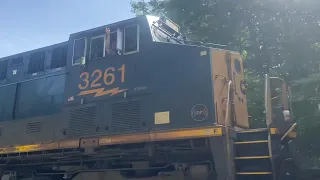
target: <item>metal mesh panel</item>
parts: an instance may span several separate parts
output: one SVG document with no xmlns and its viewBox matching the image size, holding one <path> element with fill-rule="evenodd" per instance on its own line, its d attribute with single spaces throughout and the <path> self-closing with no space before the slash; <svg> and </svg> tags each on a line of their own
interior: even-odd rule
<svg viewBox="0 0 320 180">
<path fill-rule="evenodd" d="M 112 124 L 111 129 L 112 127 L 112 132 L 116 132 L 131 131 L 139 130 L 141 128 L 140 115 L 140 101 L 131 101 L 127 102 L 124 102 L 116 103 L 112 105 Z"/>
<path fill-rule="evenodd" d="M 93 135 L 91 134 L 95 133 L 95 128 L 94 124 L 96 116 L 96 106 L 89 106 L 87 107 L 83 107 L 79 108 L 71 109 L 69 113 L 69 122 L 67 134 L 70 137 L 82 136 L 89 135 Z"/>
</svg>

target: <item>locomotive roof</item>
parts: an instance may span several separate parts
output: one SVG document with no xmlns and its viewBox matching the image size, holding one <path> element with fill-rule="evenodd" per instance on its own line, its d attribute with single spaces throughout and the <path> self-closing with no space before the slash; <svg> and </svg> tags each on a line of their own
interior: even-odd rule
<svg viewBox="0 0 320 180">
<path fill-rule="evenodd" d="M 146 21 L 146 17 L 152 17 L 154 16 L 145 15 L 141 15 L 143 16 L 139 16 L 124 20 L 101 26 L 94 28 L 89 29 L 70 34 L 70 38 L 74 38 L 75 37 L 80 36 L 83 34 L 91 33 L 96 31 L 100 31 L 105 29 L 105 27 L 116 27 L 133 23 L 137 23 L 143 21 L 143 20 Z M 19 53 L 3 57 L 0 57 L 0 61 L 11 59 L 17 57 L 26 55 L 34 52 L 41 51 L 48 49 L 51 49 L 56 47 L 61 46 L 67 45 L 68 41 L 64 41 L 66 42 L 63 42 L 35 49 Z"/>
<path fill-rule="evenodd" d="M 47 49 L 51 49 L 56 47 L 63 46 L 67 45 L 67 41 L 66 41 L 64 42 L 63 42 L 47 46 L 38 48 L 36 49 L 31 50 L 15 54 L 7 56 L 1 57 L 0 56 L 0 61 L 11 59 L 17 57 L 22 56 L 33 53 L 39 51 L 43 51 Z"/>
</svg>

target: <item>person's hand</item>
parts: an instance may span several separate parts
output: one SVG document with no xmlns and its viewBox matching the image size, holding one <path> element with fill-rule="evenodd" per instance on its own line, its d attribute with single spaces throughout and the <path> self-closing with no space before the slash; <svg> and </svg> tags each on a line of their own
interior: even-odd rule
<svg viewBox="0 0 320 180">
<path fill-rule="evenodd" d="M 110 35 L 111 32 L 109 28 L 106 28 L 106 34 L 109 35 Z"/>
</svg>

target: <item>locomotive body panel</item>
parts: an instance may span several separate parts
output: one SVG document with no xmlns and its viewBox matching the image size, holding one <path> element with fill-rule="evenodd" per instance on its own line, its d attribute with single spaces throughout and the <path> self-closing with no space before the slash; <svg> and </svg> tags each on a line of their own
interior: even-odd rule
<svg viewBox="0 0 320 180">
<path fill-rule="evenodd" d="M 240 92 L 242 87 L 238 84 L 243 82 L 242 60 L 239 54 L 233 54 L 229 51 L 207 47 L 182 44 L 175 37 L 168 42 L 159 42 L 165 33 L 176 32 L 167 27 L 160 32 L 155 22 L 159 19 L 153 17 L 143 16 L 101 27 L 72 34 L 67 42 L 12 56 L 3 58 L 3 62 L 7 61 L 7 69 L 0 69 L 0 76 L 5 75 L 5 80 L 0 80 L 0 120 L 0 146 L 3 147 L 64 141 L 71 139 L 79 140 L 86 137 L 90 137 L 184 129 L 189 128 L 203 128 L 219 125 L 224 125 L 226 104 L 222 101 L 226 98 L 227 92 L 226 83 L 215 77 L 222 74 L 227 80 L 233 80 L 237 83 L 231 87 Z M 246 104 L 245 94 L 241 93 L 242 103 L 236 103 L 234 115 L 238 125 L 247 126 L 247 120 L 245 112 Z M 115 48 L 115 53 L 111 54 L 107 51 L 108 37 L 110 41 L 110 49 Z M 106 36 L 106 28 L 110 28 L 110 36 Z M 232 76 L 232 72 L 237 72 L 236 76 Z M 176 29 L 176 25 L 170 24 Z M 238 106 L 243 108 L 239 110 Z"/>
<path fill-rule="evenodd" d="M 208 126 L 215 124 L 215 115 L 212 99 L 211 83 L 210 56 L 209 49 L 205 48 L 158 43 L 150 44 L 148 51 L 112 58 L 101 59 L 96 61 L 90 61 L 84 66 L 80 66 L 72 67 L 66 83 L 66 95 L 68 98 L 67 104 L 72 110 L 81 109 L 89 104 L 95 108 L 93 117 L 97 117 L 91 127 L 90 135 L 95 134 L 93 129 L 98 128 L 96 133 L 111 134 L 137 132 L 141 132 L 153 130 L 162 130 Z M 80 132 L 81 129 L 72 131 Z M 206 55 L 200 55 L 205 52 Z M 72 124 L 70 128 L 74 127 Z"/>
</svg>

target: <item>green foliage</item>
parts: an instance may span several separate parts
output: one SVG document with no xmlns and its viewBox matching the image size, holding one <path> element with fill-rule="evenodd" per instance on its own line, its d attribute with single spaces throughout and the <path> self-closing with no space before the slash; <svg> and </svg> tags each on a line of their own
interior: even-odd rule
<svg viewBox="0 0 320 180">
<path fill-rule="evenodd" d="M 319 73 L 320 57 L 320 1 L 316 0 L 293 1 L 291 0 L 272 0 L 268 1 L 254 0 L 248 1 L 242 0 L 238 1 L 230 0 L 137 0 L 132 2 L 132 10 L 137 14 L 142 14 L 163 15 L 167 16 L 180 25 L 183 33 L 190 39 L 214 43 L 227 45 L 227 49 L 238 51 L 242 54 L 245 60 L 246 66 L 245 74 L 248 85 L 248 103 L 251 125 L 256 127 L 260 127 L 264 125 L 263 75 L 267 73 L 273 76 L 279 76 L 285 79 L 287 82 L 294 83 L 293 91 L 294 113 L 299 122 L 299 128 L 301 131 L 300 143 L 303 151 L 316 154 L 320 149 L 320 145 L 316 145 L 316 138 L 315 134 L 320 134 L 316 129 L 320 126 L 317 120 L 319 117 L 315 114 L 320 98 L 319 94 L 314 89 L 318 88 L 320 77 L 312 74 Z M 305 78 L 299 82 L 301 78 Z"/>
</svg>

